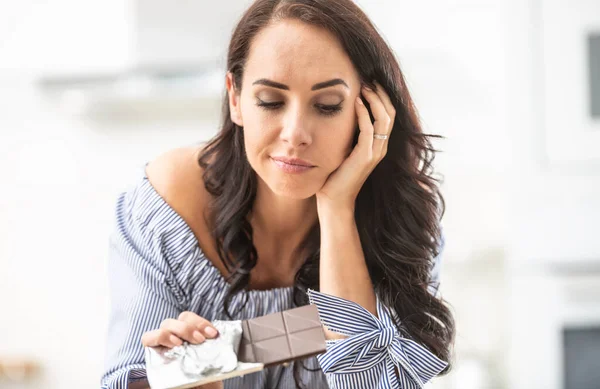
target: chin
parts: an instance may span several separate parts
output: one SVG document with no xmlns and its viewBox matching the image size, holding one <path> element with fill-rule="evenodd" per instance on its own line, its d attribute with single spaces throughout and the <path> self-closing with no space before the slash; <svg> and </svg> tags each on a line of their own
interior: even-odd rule
<svg viewBox="0 0 600 389">
<path fill-rule="evenodd" d="M 271 189 L 276 195 L 296 200 L 302 200 L 310 198 L 314 196 L 319 189 L 314 185 L 309 184 L 307 185 L 296 185 L 284 182 L 276 182 L 274 186 L 268 185 Z"/>
<path fill-rule="evenodd" d="M 314 180 L 301 179 L 274 177 L 270 177 L 263 180 L 271 190 L 274 193 L 278 196 L 296 200 L 302 200 L 310 198 L 314 196 L 324 183 L 320 179 L 318 183 Z"/>
</svg>

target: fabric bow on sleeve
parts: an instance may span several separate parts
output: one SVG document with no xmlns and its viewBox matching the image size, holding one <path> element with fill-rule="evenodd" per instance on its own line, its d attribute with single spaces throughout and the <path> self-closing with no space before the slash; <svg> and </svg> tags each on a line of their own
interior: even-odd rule
<svg viewBox="0 0 600 389">
<path fill-rule="evenodd" d="M 445 369 L 448 364 L 437 357 L 423 346 L 410 339 L 401 337 L 387 308 L 377 299 L 377 317 L 358 304 L 348 300 L 309 289 L 308 296 L 311 303 L 317 306 L 322 323 L 330 330 L 349 337 L 341 340 L 328 341 L 328 351 L 318 356 L 323 373 L 352 373 L 366 370 L 381 363 L 385 364 L 385 374 L 380 381 L 379 388 L 410 389 L 420 389 L 432 378 Z"/>
</svg>

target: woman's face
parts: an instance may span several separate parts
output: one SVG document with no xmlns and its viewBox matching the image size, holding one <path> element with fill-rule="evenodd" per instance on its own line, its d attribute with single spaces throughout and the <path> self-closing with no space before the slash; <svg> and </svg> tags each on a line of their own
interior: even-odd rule
<svg viewBox="0 0 600 389">
<path fill-rule="evenodd" d="M 328 31 L 293 20 L 284 20 L 263 29 L 253 40 L 244 73 L 241 95 L 236 96 L 232 88 L 231 73 L 226 76 L 232 120 L 243 127 L 246 153 L 250 164 L 260 178 L 275 194 L 298 199 L 310 198 L 322 187 L 331 173 L 337 169 L 351 151 L 353 138 L 357 124 L 354 101 L 360 92 L 360 79 L 352 63 L 336 38 Z M 295 165 L 298 161 L 289 164 L 275 159 L 294 158 L 303 160 L 313 167 L 303 168 Z"/>
</svg>

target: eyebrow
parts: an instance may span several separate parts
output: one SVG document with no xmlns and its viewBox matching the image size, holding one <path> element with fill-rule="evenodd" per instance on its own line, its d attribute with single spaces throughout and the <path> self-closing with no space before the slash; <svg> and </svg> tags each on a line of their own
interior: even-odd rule
<svg viewBox="0 0 600 389">
<path fill-rule="evenodd" d="M 327 81 L 318 83 L 312 86 L 311 90 L 313 91 L 337 85 L 342 85 L 349 89 L 350 89 L 346 82 L 339 78 L 335 78 L 337 79 L 332 79 Z M 287 85 L 280 83 L 264 78 L 255 81 L 252 85 L 258 85 L 258 84 L 284 90 L 289 90 L 289 87 Z"/>
</svg>

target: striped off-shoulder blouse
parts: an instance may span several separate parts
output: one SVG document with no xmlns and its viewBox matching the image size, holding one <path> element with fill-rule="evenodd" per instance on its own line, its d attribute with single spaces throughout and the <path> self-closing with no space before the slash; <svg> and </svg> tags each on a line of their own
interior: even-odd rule
<svg viewBox="0 0 600 389">
<path fill-rule="evenodd" d="M 116 204 L 116 227 L 110 238 L 110 251 L 108 267 L 111 306 L 105 353 L 105 365 L 101 383 L 102 388 L 125 389 L 132 383 L 146 378 L 143 347 L 140 340 L 143 333 L 158 328 L 164 319 L 177 317 L 183 311 L 191 311 L 208 320 L 229 320 L 224 311 L 223 304 L 228 284 L 217 268 L 207 259 L 191 229 L 155 190 L 142 169 L 139 179 L 131 189 L 119 195 Z M 332 330 L 349 336 L 345 339 L 328 341 L 327 352 L 304 361 L 300 372 L 304 386 L 312 389 L 337 388 L 420 388 L 448 365 L 437 358 L 424 347 L 409 339 L 402 337 L 390 319 L 390 311 L 378 301 L 378 317 L 373 315 L 355 303 L 309 290 L 309 298 L 318 308 L 323 324 Z M 234 296 L 230 311 L 237 313 L 234 319 L 241 320 L 293 308 L 293 287 L 265 290 L 247 290 Z M 224 389 L 295 388 L 292 365 L 268 368 L 260 372 L 225 380 Z M 432 269 L 431 293 L 436 295 L 439 282 L 439 255 Z"/>
</svg>

